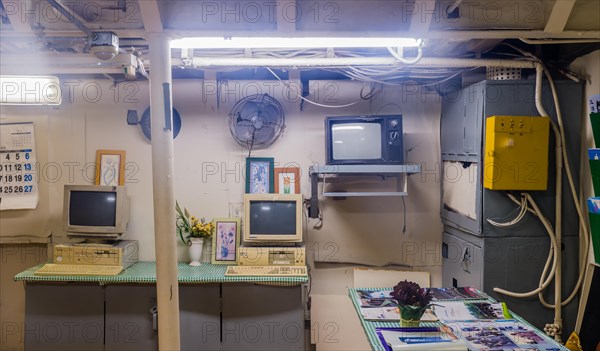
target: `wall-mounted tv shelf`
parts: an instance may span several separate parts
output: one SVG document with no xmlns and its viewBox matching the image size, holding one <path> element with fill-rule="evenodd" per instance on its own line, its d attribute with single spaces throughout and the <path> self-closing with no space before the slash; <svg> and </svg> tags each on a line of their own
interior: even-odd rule
<svg viewBox="0 0 600 351">
<path fill-rule="evenodd" d="M 356 197 L 361 196 L 366 197 L 389 196 L 404 196 L 408 195 L 407 188 L 407 176 L 411 174 L 421 172 L 421 165 L 331 165 L 319 167 L 310 166 L 309 172 L 311 179 L 311 204 L 309 216 L 312 218 L 318 218 L 319 208 L 318 210 L 319 182 L 324 184 L 323 189 L 328 179 L 334 179 L 343 183 L 342 177 L 347 176 L 374 177 L 382 177 L 386 178 L 391 177 L 397 178 L 396 189 L 392 191 L 380 191 L 340 192 L 329 192 L 323 191 L 322 196 L 327 197 Z"/>
</svg>

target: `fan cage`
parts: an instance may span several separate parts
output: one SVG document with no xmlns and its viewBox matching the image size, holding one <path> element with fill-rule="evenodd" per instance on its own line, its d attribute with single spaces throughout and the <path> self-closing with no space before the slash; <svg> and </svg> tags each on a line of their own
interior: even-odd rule
<svg viewBox="0 0 600 351">
<path fill-rule="evenodd" d="M 281 104 L 274 98 L 267 94 L 255 94 L 241 99 L 235 104 L 229 114 L 229 118 L 230 132 L 235 141 L 241 146 L 249 150 L 262 149 L 269 147 L 281 136 L 285 127 L 285 118 Z M 260 122 L 268 122 L 260 128 L 253 130 L 252 137 L 240 135 L 243 128 L 239 125 L 241 121 L 245 121 L 251 124 L 242 127 L 249 128 L 256 128 L 253 124 L 256 118 L 260 118 Z M 256 116 L 243 115 L 247 108 L 254 108 L 249 104 L 259 104 L 256 110 Z M 269 132 L 263 128 L 271 128 L 272 132 L 263 140 L 256 139 L 256 135 L 262 135 Z M 264 110 L 275 111 L 274 113 L 263 114 Z"/>
</svg>

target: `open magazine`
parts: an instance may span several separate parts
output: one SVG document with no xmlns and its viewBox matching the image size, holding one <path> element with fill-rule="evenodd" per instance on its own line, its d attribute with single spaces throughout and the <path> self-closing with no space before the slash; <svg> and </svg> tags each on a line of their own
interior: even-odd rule
<svg viewBox="0 0 600 351">
<path fill-rule="evenodd" d="M 488 299 L 489 296 L 473 287 L 453 287 L 451 288 L 428 288 L 432 295 L 434 300 L 458 300 L 481 299 Z M 357 290 L 360 299 L 373 298 L 384 298 L 390 299 L 391 297 L 392 289 L 387 289 L 383 290 Z"/>
<path fill-rule="evenodd" d="M 460 340 L 454 335 L 450 329 L 442 329 L 435 327 L 418 327 L 416 328 L 376 328 L 377 335 L 382 345 L 387 351 L 404 350 L 421 350 L 468 351 L 464 341 Z"/>
<path fill-rule="evenodd" d="M 545 336 L 541 335 L 532 327 L 520 322 L 513 320 L 482 320 L 478 321 L 466 321 L 449 323 L 448 325 L 459 338 L 465 341 L 470 351 L 521 351 L 526 350 L 549 351 L 560 351 L 559 346 L 548 340 Z"/>
<path fill-rule="evenodd" d="M 429 289 L 433 297 L 433 300 L 454 300 L 477 299 L 485 299 L 489 298 L 486 294 L 472 287 L 453 287 L 451 288 L 433 288 Z"/>
<path fill-rule="evenodd" d="M 394 307 L 361 307 L 360 312 L 363 318 L 363 319 L 373 321 L 394 321 L 398 322 L 400 319 L 400 312 L 398 306 Z M 421 319 L 422 322 L 431 322 L 438 321 L 438 318 L 434 315 L 432 311 L 428 309 L 422 316 Z"/>
<path fill-rule="evenodd" d="M 434 313 L 441 321 L 447 321 L 487 320 L 511 319 L 512 317 L 505 303 L 501 302 L 491 303 L 493 302 L 446 302 L 436 301 L 433 306 Z"/>
<path fill-rule="evenodd" d="M 392 289 L 376 290 L 366 290 L 358 289 L 356 291 L 359 297 L 359 298 L 364 299 L 375 298 L 392 299 L 391 294 L 393 290 Z"/>
</svg>

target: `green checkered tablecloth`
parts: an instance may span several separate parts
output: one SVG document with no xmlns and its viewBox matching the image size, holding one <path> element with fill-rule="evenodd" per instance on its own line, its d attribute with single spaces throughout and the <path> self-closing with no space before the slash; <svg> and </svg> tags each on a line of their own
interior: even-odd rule
<svg viewBox="0 0 600 351">
<path fill-rule="evenodd" d="M 400 321 L 377 321 L 365 320 L 360 313 L 360 307 L 358 290 L 367 291 L 374 291 L 389 290 L 389 287 L 381 287 L 379 288 L 351 288 L 348 293 L 350 298 L 352 301 L 372 349 L 375 351 L 384 351 L 386 350 L 381 343 L 376 332 L 376 328 L 396 328 L 400 327 Z M 555 342 L 550 338 L 546 336 L 542 331 L 538 333 L 552 343 L 555 343 L 557 348 L 563 351 L 570 351 L 565 347 Z M 443 325 L 441 322 L 421 322 L 420 326 L 427 327 L 435 327 Z M 534 328 L 533 326 L 522 318 L 511 311 L 513 318 Z M 490 297 L 488 299 L 474 300 L 468 300 L 471 301 L 477 301 L 498 302 L 494 299 Z M 447 300 L 450 301 L 465 301 L 463 300 Z"/>
<path fill-rule="evenodd" d="M 270 285 L 289 286 L 300 285 L 308 281 L 308 277 L 300 277 L 296 276 L 290 277 L 248 276 L 225 276 L 226 265 L 215 265 L 208 263 L 204 263 L 200 266 L 196 267 L 192 267 L 185 263 L 178 263 L 178 281 L 181 283 L 195 284 L 202 283 L 232 283 L 237 282 L 266 284 Z M 52 282 L 95 282 L 107 284 L 116 283 L 156 283 L 156 263 L 149 261 L 140 261 L 125 270 L 118 275 L 114 276 L 40 276 L 33 273 L 43 265 L 32 267 L 16 275 L 13 279 L 17 281 L 39 282 L 43 281 Z"/>
</svg>

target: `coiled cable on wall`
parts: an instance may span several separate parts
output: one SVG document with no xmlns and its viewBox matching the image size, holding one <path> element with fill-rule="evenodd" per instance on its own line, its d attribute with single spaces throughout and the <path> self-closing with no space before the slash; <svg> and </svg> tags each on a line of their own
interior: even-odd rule
<svg viewBox="0 0 600 351">
<path fill-rule="evenodd" d="M 527 202 L 525 197 L 522 197 L 520 202 L 516 202 L 520 205 L 520 211 L 518 215 L 512 220 L 508 222 L 498 222 L 491 219 L 486 219 L 486 221 L 494 226 L 499 227 L 507 227 L 515 225 L 521 221 L 524 217 L 528 210 L 528 207 Z"/>
<path fill-rule="evenodd" d="M 545 216 L 541 212 L 533 198 L 525 192 L 522 199 L 524 199 L 531 204 L 534 211 L 544 226 L 551 240 L 550 252 L 545 265 L 538 288 L 528 292 L 522 293 L 517 293 L 502 289 L 497 287 L 493 289 L 495 292 L 514 297 L 521 298 L 533 296 L 543 291 L 550 283 L 554 277 L 557 263 L 556 256 L 558 248 L 556 244 L 556 239 L 553 228 Z M 553 266 L 550 270 L 550 274 L 544 281 L 543 277 L 547 272 L 551 261 Z"/>
</svg>

